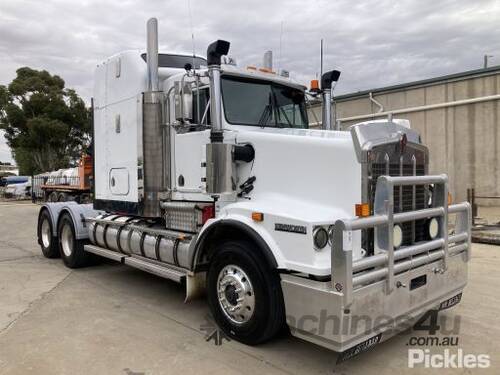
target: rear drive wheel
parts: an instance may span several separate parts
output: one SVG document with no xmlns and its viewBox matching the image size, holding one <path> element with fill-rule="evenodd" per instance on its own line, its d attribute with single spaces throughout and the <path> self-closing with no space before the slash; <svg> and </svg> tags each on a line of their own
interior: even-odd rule
<svg viewBox="0 0 500 375">
<path fill-rule="evenodd" d="M 87 241 L 76 239 L 73 221 L 70 215 L 66 212 L 60 217 L 58 228 L 58 241 L 60 254 L 66 266 L 70 268 L 78 268 L 88 265 L 91 255 L 84 251 L 84 246 Z"/>
<path fill-rule="evenodd" d="M 278 273 L 273 269 L 256 254 L 254 246 L 247 242 L 227 242 L 221 245 L 211 261 L 208 273 L 207 282 L 208 301 L 215 320 L 221 329 L 231 338 L 249 345 L 255 345 L 269 340 L 274 337 L 285 324 L 284 303 Z"/>
<path fill-rule="evenodd" d="M 60 255 L 57 241 L 57 237 L 53 236 L 53 231 L 51 218 L 49 212 L 44 208 L 39 217 L 37 230 L 38 236 L 38 242 L 40 245 L 43 255 L 47 258 L 58 258 Z"/>
<path fill-rule="evenodd" d="M 48 202 L 57 202 L 58 200 L 58 193 L 54 191 L 52 192 L 48 195 Z"/>
</svg>

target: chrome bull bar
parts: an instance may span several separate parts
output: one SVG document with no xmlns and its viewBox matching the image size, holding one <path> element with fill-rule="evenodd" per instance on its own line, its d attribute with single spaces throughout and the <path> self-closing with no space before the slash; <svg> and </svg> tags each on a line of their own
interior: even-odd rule
<svg viewBox="0 0 500 375">
<path fill-rule="evenodd" d="M 354 289 L 381 280 L 385 280 L 385 293 L 390 294 L 396 286 L 394 280 L 396 274 L 442 259 L 442 268 L 436 269 L 435 273 L 444 273 L 447 269 L 448 258 L 459 253 L 466 252 L 466 261 L 470 260 L 471 226 L 471 208 L 467 202 L 452 205 L 448 205 L 448 179 L 446 175 L 431 175 L 427 176 L 380 176 L 377 181 L 374 209 L 374 215 L 369 217 L 337 220 L 334 227 L 331 262 L 332 276 L 331 280 L 333 289 L 342 294 L 343 307 L 347 307 L 352 303 Z M 433 217 L 437 218 L 439 223 L 439 232 L 438 237 L 432 240 L 418 243 L 408 246 L 402 247 L 395 251 L 393 244 L 393 228 L 395 224 Z M 394 213 L 394 186 L 423 185 L 434 185 L 432 196 L 432 207 L 414 211 Z M 375 238 L 375 254 L 353 262 L 352 250 L 352 231 L 374 228 Z M 448 234 L 448 218 L 449 214 L 456 214 L 455 231 L 453 235 Z"/>
</svg>

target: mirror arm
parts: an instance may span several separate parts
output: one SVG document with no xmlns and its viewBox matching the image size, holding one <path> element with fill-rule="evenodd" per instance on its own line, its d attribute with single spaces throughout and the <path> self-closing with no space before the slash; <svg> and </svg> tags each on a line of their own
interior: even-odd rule
<svg viewBox="0 0 500 375">
<path fill-rule="evenodd" d="M 187 75 L 187 73 L 184 73 L 181 79 L 180 88 L 180 99 L 179 97 L 180 102 L 180 106 L 181 120 L 184 125 L 186 118 L 185 120 L 184 113 L 185 115 L 184 108 L 184 80 Z"/>
<path fill-rule="evenodd" d="M 200 95 L 199 82 L 200 78 L 198 74 L 195 74 L 196 82 L 196 106 L 197 112 L 196 110 L 197 115 L 197 119 L 196 120 L 198 125 L 201 125 L 200 120 L 200 115 L 199 117 L 200 111 Z"/>
</svg>

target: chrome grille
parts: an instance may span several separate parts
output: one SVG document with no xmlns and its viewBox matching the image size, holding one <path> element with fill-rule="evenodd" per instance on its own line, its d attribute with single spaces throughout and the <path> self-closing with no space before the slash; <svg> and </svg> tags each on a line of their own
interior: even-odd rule
<svg viewBox="0 0 500 375">
<path fill-rule="evenodd" d="M 369 198 L 372 208 L 374 200 L 376 184 L 378 177 L 382 175 L 399 176 L 425 175 L 425 164 L 416 164 L 414 169 L 414 164 L 404 163 L 371 163 L 371 175 L 369 179 Z M 426 207 L 426 193 L 425 186 L 418 184 L 415 188 L 415 207 L 413 207 L 413 186 L 403 186 L 394 188 L 394 212 L 396 213 L 422 209 Z M 412 222 L 407 222 L 402 224 L 403 234 L 403 245 L 410 245 L 416 242 L 421 241 L 426 239 L 425 220 L 419 220 Z"/>
<path fill-rule="evenodd" d="M 376 186 L 378 177 L 383 175 L 396 176 L 419 176 L 428 174 L 428 152 L 426 148 L 419 144 L 408 144 L 402 147 L 400 143 L 390 143 L 376 146 L 367 152 L 367 162 L 364 168 L 365 177 L 364 184 L 363 197 L 364 201 L 369 203 L 373 211 Z M 427 208 L 428 204 L 428 187 L 421 185 L 414 186 L 398 186 L 394 188 L 394 212 L 397 213 Z M 403 234 L 403 245 L 407 246 L 420 241 L 426 240 L 425 220 L 412 221 L 402 224 Z M 368 230 L 363 235 L 363 245 L 369 254 L 374 253 L 374 235 L 373 230 Z"/>
</svg>

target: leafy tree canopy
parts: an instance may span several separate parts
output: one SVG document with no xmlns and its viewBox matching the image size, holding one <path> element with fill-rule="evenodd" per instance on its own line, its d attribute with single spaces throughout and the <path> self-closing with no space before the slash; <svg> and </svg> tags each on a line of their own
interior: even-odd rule
<svg viewBox="0 0 500 375">
<path fill-rule="evenodd" d="M 25 67 L 18 69 L 16 78 L 7 86 L 0 85 L 0 129 L 4 130 L 6 139 L 13 152 L 14 158 L 20 170 L 20 174 L 34 174 L 68 167 L 74 164 L 81 154 L 89 145 L 90 133 L 90 110 L 86 108 L 84 101 L 71 89 L 65 88 L 65 83 L 63 79 L 44 70 L 40 71 Z"/>
</svg>

